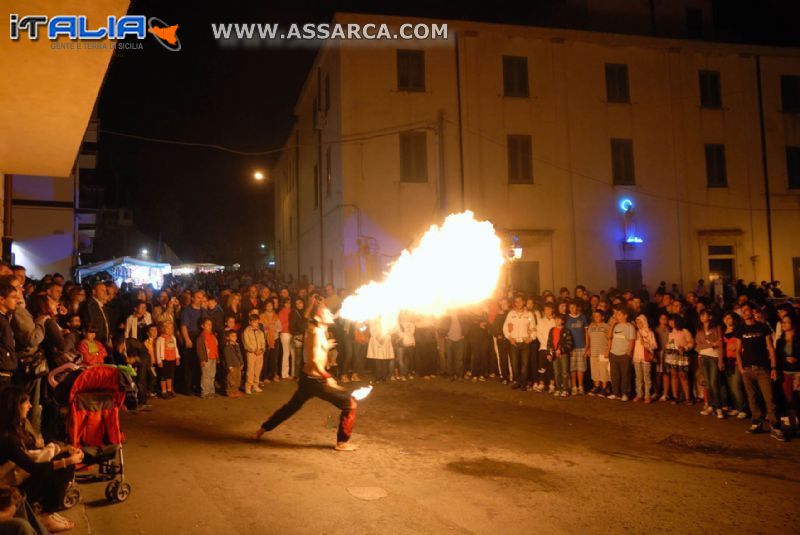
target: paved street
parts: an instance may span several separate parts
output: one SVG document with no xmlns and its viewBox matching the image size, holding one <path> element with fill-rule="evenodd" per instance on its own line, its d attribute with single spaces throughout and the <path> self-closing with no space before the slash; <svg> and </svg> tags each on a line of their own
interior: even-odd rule
<svg viewBox="0 0 800 535">
<path fill-rule="evenodd" d="M 310 401 L 297 416 L 255 444 L 244 437 L 295 391 L 294 383 L 281 383 L 249 398 L 204 400 L 179 397 L 171 401 L 156 400 L 153 413 L 125 416 L 126 463 L 133 494 L 124 504 L 106 505 L 101 484 L 83 486 L 84 502 L 66 514 L 78 522 L 77 534 L 105 534 L 396 533 L 646 533 L 778 533 L 797 523 L 800 488 L 800 441 L 783 444 L 764 436 L 745 435 L 746 423 L 699 416 L 699 407 L 676 407 L 661 403 L 649 407 L 585 397 L 559 400 L 543 394 L 513 392 L 497 383 L 463 384 L 438 380 L 381 385 L 360 405 L 354 438 L 362 449 L 352 454 L 332 451 L 337 410 L 318 400 Z"/>
</svg>

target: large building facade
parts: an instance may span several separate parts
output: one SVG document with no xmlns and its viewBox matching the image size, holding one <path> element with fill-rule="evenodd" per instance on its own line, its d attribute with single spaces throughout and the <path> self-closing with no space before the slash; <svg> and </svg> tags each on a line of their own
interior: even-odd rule
<svg viewBox="0 0 800 535">
<path fill-rule="evenodd" d="M 492 222 L 509 247 L 521 248 L 521 257 L 507 265 L 506 282 L 530 292 L 582 283 L 592 288 L 652 286 L 663 280 L 691 287 L 699 278 L 781 279 L 785 292 L 800 292 L 800 50 L 569 30 L 453 21 L 422 21 L 370 15 L 336 14 L 335 23 L 385 23 L 396 29 L 405 22 L 448 23 L 448 40 L 327 43 L 320 50 L 295 107 L 296 123 L 271 174 L 276 186 L 276 244 L 278 268 L 286 273 L 350 288 L 380 276 L 392 260 L 446 214 L 467 209 Z"/>
</svg>

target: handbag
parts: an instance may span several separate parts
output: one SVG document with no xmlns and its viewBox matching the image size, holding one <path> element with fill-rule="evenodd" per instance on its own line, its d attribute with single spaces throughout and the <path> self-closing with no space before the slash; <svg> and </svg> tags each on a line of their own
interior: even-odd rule
<svg viewBox="0 0 800 535">
<path fill-rule="evenodd" d="M 20 468 L 14 463 L 12 461 L 8 461 L 0 466 L 0 485 L 4 486 L 19 487 L 30 474 Z"/>
<path fill-rule="evenodd" d="M 18 487 L 31 475 L 27 472 L 18 466 L 10 460 L 0 466 L 0 485 Z M 60 446 L 54 443 L 50 443 L 39 449 L 26 450 L 26 454 L 36 463 L 44 463 L 52 461 L 54 457 L 62 451 Z"/>
<path fill-rule="evenodd" d="M 43 377 L 49 374 L 49 367 L 43 350 L 40 349 L 33 353 L 28 355 L 23 355 L 19 358 L 21 370 L 26 378 L 33 379 Z"/>
</svg>

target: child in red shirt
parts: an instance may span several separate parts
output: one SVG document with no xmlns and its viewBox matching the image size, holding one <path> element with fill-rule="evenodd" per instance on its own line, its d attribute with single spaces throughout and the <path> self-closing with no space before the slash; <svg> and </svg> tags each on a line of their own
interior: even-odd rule
<svg viewBox="0 0 800 535">
<path fill-rule="evenodd" d="M 211 398 L 215 397 L 215 382 L 217 362 L 219 357 L 219 344 L 216 336 L 213 331 L 213 323 L 210 318 L 206 318 L 201 321 L 201 332 L 198 336 L 196 342 L 197 353 L 201 369 L 201 398 Z"/>
<path fill-rule="evenodd" d="M 107 352 L 103 344 L 96 340 L 97 328 L 94 324 L 90 324 L 83 340 L 78 344 L 78 352 L 83 356 L 83 365 L 90 366 L 104 364 Z"/>
<path fill-rule="evenodd" d="M 570 383 L 570 354 L 574 347 L 574 343 L 572 335 L 569 329 L 564 328 L 564 316 L 559 315 L 555 315 L 555 326 L 550 329 L 548 337 L 547 349 L 549 353 L 548 360 L 552 361 L 553 365 L 556 387 L 555 396 L 566 397 L 569 395 Z"/>
</svg>

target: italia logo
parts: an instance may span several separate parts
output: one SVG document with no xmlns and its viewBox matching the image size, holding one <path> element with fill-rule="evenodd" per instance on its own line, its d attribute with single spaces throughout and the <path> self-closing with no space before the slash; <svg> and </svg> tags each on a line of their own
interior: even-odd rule
<svg viewBox="0 0 800 535">
<path fill-rule="evenodd" d="M 163 21 L 155 17 L 146 18 L 142 15 L 127 15 L 119 17 L 111 15 L 106 18 L 105 25 L 91 27 L 88 22 L 87 17 L 83 15 L 59 15 L 51 17 L 44 15 L 32 15 L 22 16 L 12 13 L 9 22 L 9 35 L 11 40 L 19 40 L 22 34 L 26 33 L 29 39 L 34 41 L 39 39 L 40 32 L 50 40 L 56 40 L 61 36 L 74 40 L 87 40 L 124 39 L 128 37 L 144 40 L 149 32 L 165 48 L 170 51 L 178 51 L 182 48 L 177 33 L 178 25 L 169 26 Z"/>
</svg>

